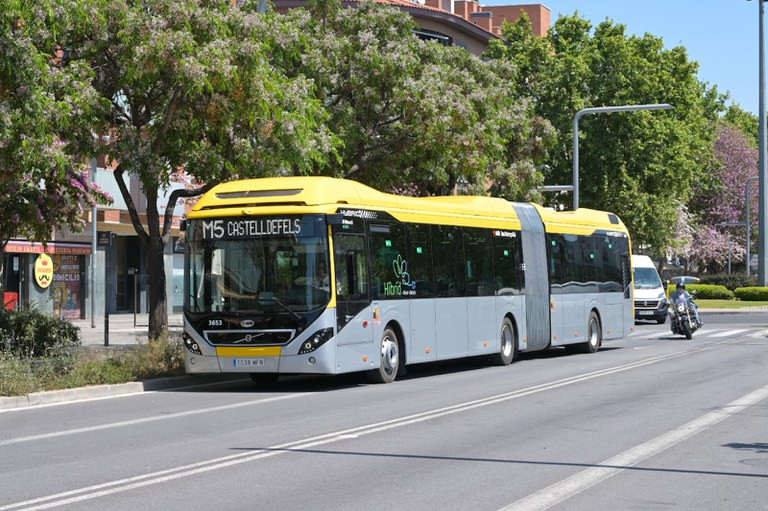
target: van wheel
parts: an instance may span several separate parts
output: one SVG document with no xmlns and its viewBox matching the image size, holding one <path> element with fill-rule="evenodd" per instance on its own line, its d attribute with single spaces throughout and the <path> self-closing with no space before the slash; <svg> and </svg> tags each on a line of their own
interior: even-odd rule
<svg viewBox="0 0 768 511">
<path fill-rule="evenodd" d="M 666 315 L 662 318 L 660 318 L 656 320 L 658 324 L 664 324 L 666 321 L 667 317 Z"/>
<path fill-rule="evenodd" d="M 517 342 L 513 325 L 509 319 L 505 318 L 502 324 L 500 336 L 500 350 L 498 354 L 493 355 L 491 360 L 494 365 L 505 366 L 511 364 L 517 356 Z"/>
<path fill-rule="evenodd" d="M 388 327 L 383 330 L 380 348 L 380 354 L 381 358 L 379 368 L 368 371 L 367 374 L 369 380 L 374 383 L 390 383 L 394 381 L 397 376 L 401 360 L 399 341 L 396 334 L 391 328 Z"/>
</svg>

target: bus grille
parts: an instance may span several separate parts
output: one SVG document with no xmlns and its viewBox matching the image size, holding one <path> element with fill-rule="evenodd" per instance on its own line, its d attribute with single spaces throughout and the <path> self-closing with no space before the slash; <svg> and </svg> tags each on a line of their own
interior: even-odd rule
<svg viewBox="0 0 768 511">
<path fill-rule="evenodd" d="M 259 345 L 282 345 L 286 344 L 292 340 L 295 334 L 295 330 L 231 330 L 227 331 L 204 331 L 206 340 L 213 345 L 234 345 L 238 346 Z"/>
</svg>

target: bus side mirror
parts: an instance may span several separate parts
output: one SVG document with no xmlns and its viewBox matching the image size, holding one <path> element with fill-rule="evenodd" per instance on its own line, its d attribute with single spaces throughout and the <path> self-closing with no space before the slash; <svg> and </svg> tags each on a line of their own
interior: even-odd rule
<svg viewBox="0 0 768 511">
<path fill-rule="evenodd" d="M 666 281 L 662 281 L 663 288 L 665 292 L 668 291 L 668 281 L 664 280 Z"/>
<path fill-rule="evenodd" d="M 180 224 L 179 228 L 181 232 L 185 232 L 187 227 L 186 219 L 182 219 L 180 222 Z"/>
<path fill-rule="evenodd" d="M 328 225 L 342 225 L 343 221 L 343 215 L 339 213 L 335 214 L 327 214 L 326 216 L 326 220 Z"/>
</svg>

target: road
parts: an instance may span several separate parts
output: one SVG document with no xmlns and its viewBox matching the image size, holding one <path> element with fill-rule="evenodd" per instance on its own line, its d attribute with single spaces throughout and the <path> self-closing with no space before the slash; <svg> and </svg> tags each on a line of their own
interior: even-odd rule
<svg viewBox="0 0 768 511">
<path fill-rule="evenodd" d="M 768 319 L 764 313 L 702 315 L 706 325 L 689 341 L 669 333 L 668 325 L 638 324 L 634 333 L 623 340 L 607 342 L 596 355 L 567 355 L 561 350 L 525 355 L 509 367 L 492 367 L 478 359 L 409 368 L 407 377 L 391 385 L 368 385 L 358 376 L 289 378 L 268 389 L 258 389 L 246 381 L 11 411 L 0 413 L 0 511 L 25 509 L 196 510 L 374 509 L 439 510 L 768 509 L 768 372 Z"/>
</svg>

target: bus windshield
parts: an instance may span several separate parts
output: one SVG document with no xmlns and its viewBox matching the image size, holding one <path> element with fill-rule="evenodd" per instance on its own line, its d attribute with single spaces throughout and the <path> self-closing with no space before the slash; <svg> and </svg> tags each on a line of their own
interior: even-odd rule
<svg viewBox="0 0 768 511">
<path fill-rule="evenodd" d="M 288 314 L 299 320 L 301 314 L 323 307 L 329 302 L 330 294 L 327 230 L 324 215 L 304 215 L 291 217 L 211 219 L 191 220 L 187 232 L 187 251 L 185 309 L 192 313 L 210 313 L 214 312 L 260 314 Z"/>
</svg>

